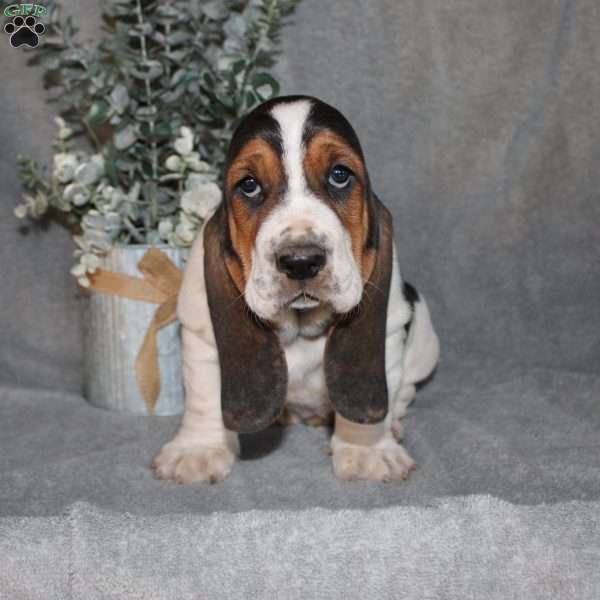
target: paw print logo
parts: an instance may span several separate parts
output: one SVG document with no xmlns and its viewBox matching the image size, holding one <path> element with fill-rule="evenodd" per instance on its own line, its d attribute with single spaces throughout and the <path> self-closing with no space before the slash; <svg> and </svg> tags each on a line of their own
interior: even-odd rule
<svg viewBox="0 0 600 600">
<path fill-rule="evenodd" d="M 34 17 L 30 15 L 25 18 L 21 16 L 16 16 L 4 26 L 4 32 L 10 35 L 10 44 L 15 48 L 25 45 L 31 48 L 37 47 L 39 43 L 39 37 L 45 33 L 45 26 Z"/>
</svg>

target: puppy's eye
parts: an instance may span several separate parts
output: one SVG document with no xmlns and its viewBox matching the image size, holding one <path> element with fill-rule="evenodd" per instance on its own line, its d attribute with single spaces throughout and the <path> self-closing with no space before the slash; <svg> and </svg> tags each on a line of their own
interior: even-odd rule
<svg viewBox="0 0 600 600">
<path fill-rule="evenodd" d="M 257 198 L 260 194 L 262 190 L 261 186 L 258 182 L 254 177 L 248 176 L 243 179 L 238 183 L 238 187 L 242 194 L 248 198 L 252 199 Z"/>
<path fill-rule="evenodd" d="M 335 165 L 331 170 L 328 177 L 328 183 L 332 186 L 339 189 L 344 188 L 350 183 L 350 179 L 352 174 L 349 169 L 341 165 Z"/>
</svg>

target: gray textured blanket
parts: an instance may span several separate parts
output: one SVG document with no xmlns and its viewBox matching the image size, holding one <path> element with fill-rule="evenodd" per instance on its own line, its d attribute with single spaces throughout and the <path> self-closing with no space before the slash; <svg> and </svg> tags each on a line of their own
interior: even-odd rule
<svg viewBox="0 0 600 600">
<path fill-rule="evenodd" d="M 87 405 L 79 395 L 12 388 L 0 389 L 0 515 L 43 516 L 59 515 L 79 499 L 112 510 L 141 514 L 236 512 L 248 510 L 301 510 L 317 506 L 332 509 L 387 507 L 397 505 L 423 505 L 448 496 L 489 494 L 517 504 L 533 504 L 582 500 L 597 501 L 600 497 L 600 454 L 599 450 L 600 412 L 598 408 L 600 376 L 544 369 L 523 369 L 494 362 L 459 366 L 441 364 L 434 380 L 421 390 L 406 419 L 406 445 L 419 467 L 407 482 L 384 484 L 337 481 L 333 475 L 326 428 L 295 426 L 242 437 L 243 460 L 236 465 L 233 475 L 222 484 L 182 486 L 153 479 L 148 464 L 161 445 L 172 437 L 180 418 L 174 417 L 143 418 L 112 413 Z"/>
<path fill-rule="evenodd" d="M 172 435 L 178 419 L 122 416 L 92 408 L 78 396 L 5 387 L 0 394 L 0 437 L 4 445 L 0 462 L 0 598 L 327 598 L 524 598 L 598 599 L 600 590 L 600 489 L 598 376 L 474 363 L 465 369 L 442 365 L 433 381 L 425 387 L 407 418 L 407 446 L 420 465 L 408 482 L 381 484 L 336 481 L 332 473 L 325 429 L 297 426 L 244 437 L 244 458 L 223 484 L 182 486 L 152 479 L 148 464 L 154 452 Z"/>
<path fill-rule="evenodd" d="M 54 598 L 84 600 L 176 598 L 180 600 L 204 598 L 229 600 L 255 598 L 318 599 L 425 599 L 464 600 L 468 598 L 542 600 L 558 598 L 597 600 L 600 587 L 600 560 L 598 512 L 596 503 L 571 502 L 545 506 L 517 506 L 486 496 L 473 496 L 442 501 L 432 506 L 361 510 L 248 511 L 234 514 L 218 512 L 208 516 L 185 514 L 142 516 L 104 511 L 83 502 L 74 503 L 61 517 L 0 519 L 0 554 L 10 558 L 0 575 L 2 598 Z"/>
</svg>

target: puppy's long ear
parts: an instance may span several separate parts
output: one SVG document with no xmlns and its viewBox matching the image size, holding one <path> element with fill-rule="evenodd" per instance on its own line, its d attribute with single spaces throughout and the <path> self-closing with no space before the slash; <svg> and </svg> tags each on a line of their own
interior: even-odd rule
<svg viewBox="0 0 600 600">
<path fill-rule="evenodd" d="M 235 262 L 237 258 L 229 248 L 226 211 L 222 205 L 205 226 L 204 239 L 204 261 L 206 285 L 210 313 L 218 349 L 221 375 L 221 402 L 224 425 L 231 430 L 241 432 L 254 432 L 266 428 L 280 415 L 283 410 L 287 387 L 287 365 L 276 334 L 253 314 L 235 284 L 226 265 L 226 260 Z"/>
<path fill-rule="evenodd" d="M 325 349 L 325 371 L 330 400 L 338 413 L 350 421 L 371 425 L 384 419 L 388 409 L 388 396 L 385 367 L 385 349 L 387 309 L 393 258 L 393 227 L 391 214 L 374 195 L 372 207 L 374 247 L 369 250 L 376 253 L 374 266 L 363 292 L 363 298 L 358 308 L 336 322 L 330 333 Z"/>
</svg>

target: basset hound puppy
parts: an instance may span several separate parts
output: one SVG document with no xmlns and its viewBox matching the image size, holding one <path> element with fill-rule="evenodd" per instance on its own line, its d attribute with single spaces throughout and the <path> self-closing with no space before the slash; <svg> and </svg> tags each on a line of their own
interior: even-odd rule
<svg viewBox="0 0 600 600">
<path fill-rule="evenodd" d="M 402 436 L 401 419 L 415 394 L 415 384 L 430 375 L 438 359 L 439 345 L 424 298 L 400 278 L 390 214 L 372 190 L 361 146 L 351 124 L 334 108 L 312 97 L 291 96 L 273 99 L 256 108 L 241 121 L 231 140 L 224 175 L 224 200 L 196 237 L 184 275 L 177 311 L 182 325 L 183 369 L 187 404 L 181 426 L 174 439 L 165 445 L 152 463 L 156 477 L 184 482 L 223 480 L 231 471 L 239 451 L 238 432 L 258 432 L 276 421 L 324 423 L 334 414 L 331 447 L 334 473 L 340 478 L 378 481 L 405 479 L 416 464 L 399 441 Z"/>
</svg>

